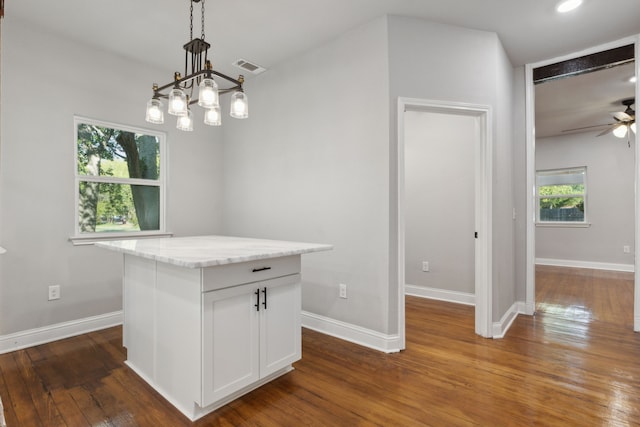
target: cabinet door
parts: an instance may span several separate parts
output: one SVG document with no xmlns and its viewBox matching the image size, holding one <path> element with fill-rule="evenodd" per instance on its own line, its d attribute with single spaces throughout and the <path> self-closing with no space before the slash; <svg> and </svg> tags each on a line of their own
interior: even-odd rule
<svg viewBox="0 0 640 427">
<path fill-rule="evenodd" d="M 297 274 L 281 278 L 260 282 L 261 299 L 263 303 L 266 289 L 266 308 L 261 303 L 260 340 L 260 375 L 264 377 L 282 368 L 287 366 L 301 358 L 301 294 L 300 275 Z"/>
<path fill-rule="evenodd" d="M 202 405 L 206 406 L 258 380 L 260 376 L 259 369 L 259 313 L 255 305 L 257 298 L 255 292 L 259 287 L 255 284 L 249 284 L 211 292 L 203 293 L 203 360 Z"/>
</svg>

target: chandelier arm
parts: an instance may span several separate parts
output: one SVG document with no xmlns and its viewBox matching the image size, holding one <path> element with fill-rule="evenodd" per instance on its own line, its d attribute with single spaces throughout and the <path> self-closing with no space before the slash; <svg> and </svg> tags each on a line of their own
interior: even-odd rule
<svg viewBox="0 0 640 427">
<path fill-rule="evenodd" d="M 222 78 L 236 85 L 228 89 L 221 89 L 220 92 L 225 93 L 234 90 L 242 90 L 242 83 L 238 80 L 217 71 L 205 69 L 192 74 L 181 78 L 181 79 L 173 81 L 172 82 L 159 87 L 155 91 L 154 89 L 154 94 L 164 97 L 163 91 L 167 89 L 175 87 L 175 86 L 183 83 L 187 83 L 195 79 L 200 76 L 205 75 L 210 75 L 212 74 Z"/>
<path fill-rule="evenodd" d="M 242 87 L 242 82 L 238 80 L 224 74 L 216 71 L 214 70 L 209 70 L 211 73 L 224 79 L 237 85 L 237 87 L 241 89 Z"/>
</svg>

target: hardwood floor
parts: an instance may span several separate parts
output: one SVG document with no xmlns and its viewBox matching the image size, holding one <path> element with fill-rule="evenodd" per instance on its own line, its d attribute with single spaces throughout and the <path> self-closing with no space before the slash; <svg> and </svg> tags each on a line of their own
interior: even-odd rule
<svg viewBox="0 0 640 427">
<path fill-rule="evenodd" d="M 405 426 L 422 425 L 445 426 L 553 426 L 640 425 L 640 335 L 631 331 L 633 284 L 632 275 L 617 277 L 592 271 L 538 271 L 538 314 L 518 317 L 503 340 L 489 340 L 475 336 L 473 307 L 407 297 L 407 351 L 388 355 L 308 330 L 303 330 L 303 359 L 294 365 L 297 369 L 192 424 L 124 365 L 125 352 L 121 345 L 121 328 L 112 328 L 0 356 L 0 390 L 8 426 L 363 426 Z"/>
<path fill-rule="evenodd" d="M 633 299 L 634 273 L 588 269 L 570 268 L 548 266 L 536 266 L 536 291 L 537 311 L 549 314 L 557 314 L 575 321 L 589 322 L 596 320 L 617 324 L 627 328 L 633 328 Z"/>
</svg>

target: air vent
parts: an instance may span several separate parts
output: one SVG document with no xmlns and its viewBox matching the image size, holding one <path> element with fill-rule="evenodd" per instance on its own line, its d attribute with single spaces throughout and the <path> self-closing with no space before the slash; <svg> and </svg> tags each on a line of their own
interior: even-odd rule
<svg viewBox="0 0 640 427">
<path fill-rule="evenodd" d="M 243 70 L 256 75 L 266 71 L 266 68 L 263 67 L 254 63 L 252 63 L 243 59 L 239 59 L 234 62 L 233 61 L 233 65 Z"/>
</svg>

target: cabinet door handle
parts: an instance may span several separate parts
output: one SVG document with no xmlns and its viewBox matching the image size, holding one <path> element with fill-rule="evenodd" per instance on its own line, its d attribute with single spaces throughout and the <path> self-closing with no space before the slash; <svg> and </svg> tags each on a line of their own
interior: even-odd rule
<svg viewBox="0 0 640 427">
<path fill-rule="evenodd" d="M 262 271 L 269 270 L 272 268 L 270 267 L 262 267 L 260 268 L 256 268 L 252 269 L 252 272 L 258 272 Z"/>
<path fill-rule="evenodd" d="M 266 311 L 267 307 L 267 289 L 268 288 L 264 287 L 262 293 L 263 291 L 264 297 L 263 306 Z"/>
<path fill-rule="evenodd" d="M 253 293 L 256 295 L 256 304 L 253 305 L 256 307 L 256 311 L 259 311 L 260 309 L 260 291 L 259 289 L 255 289 L 257 290 Z M 266 308 L 266 305 L 265 306 Z"/>
</svg>

